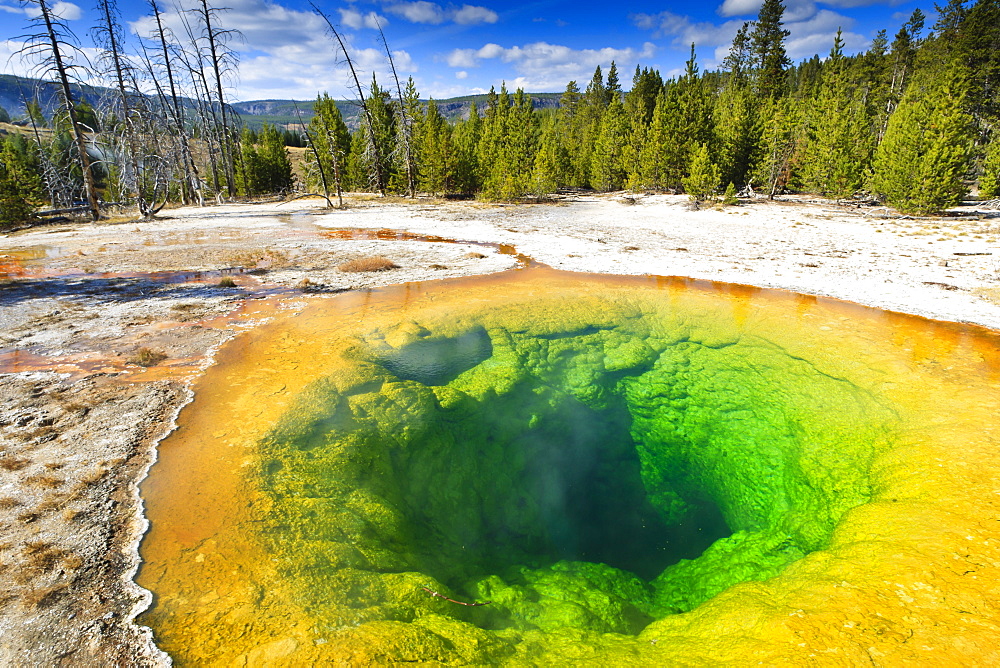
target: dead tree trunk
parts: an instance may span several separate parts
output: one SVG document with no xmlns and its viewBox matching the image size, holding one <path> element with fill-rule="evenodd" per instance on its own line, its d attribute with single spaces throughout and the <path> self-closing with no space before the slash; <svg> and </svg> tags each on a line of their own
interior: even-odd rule
<svg viewBox="0 0 1000 668">
<path fill-rule="evenodd" d="M 39 17 L 46 28 L 44 35 L 31 36 L 34 38 L 47 40 L 49 69 L 55 71 L 61 101 L 69 120 L 70 127 L 75 143 L 84 182 L 85 193 L 92 218 L 96 221 L 100 218 L 100 213 L 95 181 L 83 131 L 78 120 L 76 105 L 69 82 L 68 66 L 64 59 L 62 51 L 65 43 L 58 29 L 61 24 L 53 15 L 51 9 L 45 0 L 31 0 L 38 5 L 40 13 Z"/>
</svg>

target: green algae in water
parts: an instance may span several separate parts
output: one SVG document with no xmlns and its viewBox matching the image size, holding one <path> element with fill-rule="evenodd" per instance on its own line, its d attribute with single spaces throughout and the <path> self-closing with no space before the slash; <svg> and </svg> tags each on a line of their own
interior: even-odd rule
<svg viewBox="0 0 1000 668">
<path fill-rule="evenodd" d="M 793 561 L 824 546 L 844 513 L 870 499 L 869 464 L 886 447 L 896 415 L 864 390 L 726 321 L 709 328 L 681 315 L 597 302 L 570 314 L 550 300 L 491 309 L 472 316 L 405 324 L 360 338 L 350 352 L 357 364 L 354 374 L 335 374 L 312 383 L 278 426 L 262 442 L 262 485 L 274 506 L 265 521 L 267 543 L 321 633 L 365 623 L 410 623 L 457 645 L 478 637 L 481 648 L 461 654 L 467 661 L 485 661 L 508 655 L 524 634 L 574 629 L 583 632 L 636 634 L 653 620 L 692 609 L 735 583 L 774 577 Z M 492 601 L 484 607 L 462 607 L 429 596 L 423 586 L 464 601 Z"/>
</svg>

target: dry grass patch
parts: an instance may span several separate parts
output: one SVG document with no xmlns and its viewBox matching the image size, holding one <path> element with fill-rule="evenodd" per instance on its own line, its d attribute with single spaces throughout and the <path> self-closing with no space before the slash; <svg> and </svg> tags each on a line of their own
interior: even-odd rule
<svg viewBox="0 0 1000 668">
<path fill-rule="evenodd" d="M 161 351 L 156 350 L 146 347 L 141 347 L 131 356 L 126 361 L 127 364 L 132 364 L 144 367 L 150 367 L 155 365 L 167 358 L 167 355 Z"/>
<path fill-rule="evenodd" d="M 483 259 L 487 257 L 487 255 L 477 252 L 469 252 L 463 257 L 471 259 Z"/>
<path fill-rule="evenodd" d="M 26 467 L 30 464 L 30 460 L 26 459 L 9 456 L 8 457 L 0 458 L 0 469 L 11 471 L 19 471 Z"/>
<path fill-rule="evenodd" d="M 20 581 L 26 582 L 38 576 L 50 573 L 62 559 L 70 554 L 66 551 L 61 549 L 46 541 L 29 541 L 22 550 L 21 558 Z"/>
<path fill-rule="evenodd" d="M 374 256 L 370 257 L 357 258 L 346 262 L 338 266 L 338 269 L 343 272 L 351 272 L 355 273 L 362 272 L 376 272 L 389 270 L 399 268 L 399 266 L 384 256 Z"/>
<path fill-rule="evenodd" d="M 53 489 L 57 488 L 63 484 L 64 479 L 49 475 L 35 475 L 25 478 L 24 482 L 27 484 L 34 485 L 46 489 Z"/>
<path fill-rule="evenodd" d="M 444 265 L 435 263 L 435 264 L 428 265 L 430 269 L 440 270 L 444 270 L 448 269 L 448 267 Z"/>
<path fill-rule="evenodd" d="M 54 604 L 68 592 L 69 584 L 61 583 L 48 587 L 34 589 L 26 593 L 22 600 L 27 607 L 36 608 L 44 608 L 49 607 Z"/>
<path fill-rule="evenodd" d="M 13 497 L 0 497 L 0 510 L 7 510 L 20 505 L 20 501 Z"/>
<path fill-rule="evenodd" d="M 238 266 L 247 269 L 275 269 L 288 266 L 290 257 L 284 251 L 272 249 L 251 249 L 253 250 L 240 251 L 228 254 L 224 260 L 231 266 Z"/>
</svg>

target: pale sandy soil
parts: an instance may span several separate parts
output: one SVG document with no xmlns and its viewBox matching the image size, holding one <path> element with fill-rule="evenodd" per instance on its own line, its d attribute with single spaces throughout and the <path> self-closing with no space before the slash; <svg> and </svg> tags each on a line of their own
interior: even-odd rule
<svg viewBox="0 0 1000 668">
<path fill-rule="evenodd" d="M 146 632 L 130 622 L 149 598 L 130 581 L 137 565 L 136 546 L 145 528 L 136 487 L 155 457 L 155 443 L 167 433 L 178 410 L 189 398 L 188 387 L 222 342 L 258 323 L 258 299 L 279 299 L 292 309 L 304 291 L 320 295 L 396 283 L 496 272 L 525 263 L 514 251 L 555 268 L 573 271 L 694 277 L 829 296 L 883 308 L 1000 329 L 1000 215 L 962 208 L 963 220 L 880 219 L 880 211 L 794 201 L 754 203 L 722 210 L 690 211 L 683 196 L 586 196 L 554 204 L 498 206 L 471 202 L 398 202 L 356 197 L 347 210 L 325 211 L 315 201 L 171 210 L 152 223 L 48 225 L 0 239 L 0 371 L 0 665 L 156 665 L 165 663 Z M 400 230 L 474 243 L 329 238 L 323 230 Z M 392 259 L 400 268 L 372 274 L 345 273 L 336 268 L 345 261 L 376 254 Z M 141 349 L 167 356 L 147 369 L 136 364 Z M 237 287 L 218 287 L 223 274 L 233 275 Z"/>
</svg>

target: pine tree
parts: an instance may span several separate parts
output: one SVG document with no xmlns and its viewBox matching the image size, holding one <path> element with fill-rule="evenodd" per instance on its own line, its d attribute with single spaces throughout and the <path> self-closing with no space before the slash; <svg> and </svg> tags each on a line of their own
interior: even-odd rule
<svg viewBox="0 0 1000 668">
<path fill-rule="evenodd" d="M 870 143 L 871 133 L 863 99 L 851 80 L 847 62 L 843 54 L 843 41 L 839 30 L 825 67 L 819 97 L 812 106 L 806 145 L 804 149 L 805 163 L 803 177 L 805 186 L 809 191 L 833 197 L 848 197 L 862 186 L 871 151 Z"/>
<path fill-rule="evenodd" d="M 351 133 L 351 141 L 347 159 L 345 184 L 349 189 L 357 191 L 367 191 L 371 188 L 370 174 L 365 156 L 366 151 L 370 144 L 370 138 L 368 134 L 363 128 Z"/>
<path fill-rule="evenodd" d="M 417 159 L 420 149 L 415 129 L 420 122 L 422 114 L 419 98 L 413 78 L 409 77 L 404 91 L 398 104 L 394 105 L 397 112 L 396 135 L 394 154 L 396 163 L 393 189 L 414 197 L 420 180 Z"/>
<path fill-rule="evenodd" d="M 723 90 L 716 104 L 714 117 L 715 133 L 714 145 L 723 183 L 733 182 L 739 187 L 747 184 L 759 152 L 761 129 L 757 119 L 758 105 L 758 97 L 748 88 L 730 85 Z"/>
<path fill-rule="evenodd" d="M 584 145 L 586 136 L 589 130 L 585 126 L 586 113 L 583 98 L 575 81 L 570 81 L 560 99 L 560 106 L 557 112 L 557 128 L 560 138 L 560 142 L 567 152 L 568 165 L 563 180 L 563 185 L 578 187 L 585 186 L 588 182 L 589 155 L 592 147 Z"/>
<path fill-rule="evenodd" d="M 791 62 L 787 56 L 784 46 L 784 40 L 791 33 L 783 28 L 782 18 L 785 10 L 781 0 L 764 0 L 761 7 L 750 38 L 751 48 L 756 74 L 756 89 L 761 98 L 776 98 L 783 94 L 785 89 L 785 69 Z"/>
<path fill-rule="evenodd" d="M 983 173 L 979 181 L 979 195 L 981 199 L 991 199 L 1000 197 L 1000 138 L 995 136 L 988 149 L 983 166 Z"/>
<path fill-rule="evenodd" d="M 968 11 L 957 30 L 955 51 L 969 74 L 969 91 L 968 108 L 981 126 L 992 125 L 996 127 L 1000 117 L 1000 0 L 978 0 Z"/>
<path fill-rule="evenodd" d="M 274 193 L 290 191 L 294 183 L 292 168 L 282 134 L 276 127 L 269 124 L 265 124 L 259 136 L 258 147 L 258 153 L 262 166 L 261 188 L 263 192 Z"/>
<path fill-rule="evenodd" d="M 626 176 L 624 161 L 624 151 L 629 131 L 628 121 L 621 98 L 616 95 L 611 101 L 602 118 L 592 158 L 591 171 L 591 183 L 597 190 L 607 191 L 617 190 L 623 187 Z"/>
<path fill-rule="evenodd" d="M 919 8 L 914 10 L 909 19 L 900 29 L 896 35 L 892 44 L 889 58 L 891 62 L 891 77 L 886 98 L 884 113 L 880 114 L 881 122 L 878 128 L 877 141 L 881 142 L 888 125 L 889 118 L 894 111 L 906 88 L 912 73 L 912 66 L 920 41 L 920 35 L 924 26 L 925 16 Z"/>
<path fill-rule="evenodd" d="M 760 159 L 755 168 L 753 179 L 764 187 L 770 200 L 788 187 L 793 178 L 793 167 L 800 131 L 800 119 L 799 108 L 791 98 L 783 97 L 768 102 L 762 110 L 762 133 L 760 145 Z"/>
<path fill-rule="evenodd" d="M 348 158 L 351 148 L 351 135 L 336 104 L 325 92 L 314 103 L 314 115 L 309 124 L 309 133 L 322 167 L 322 173 L 328 176 L 336 190 L 338 198 L 342 198 L 342 193 L 347 184 L 347 168 Z M 316 185 L 316 174 L 309 185 Z"/>
<path fill-rule="evenodd" d="M 543 124 L 541 135 L 533 167 L 530 190 L 537 198 L 541 198 L 555 191 L 564 180 L 569 166 L 568 156 L 559 136 L 558 120 L 557 116 L 549 116 Z"/>
<path fill-rule="evenodd" d="M 4 164 L 8 174 L 18 186 L 18 190 L 23 198 L 32 204 L 40 204 L 45 201 L 46 195 L 42 176 L 43 168 L 39 154 L 38 146 L 21 134 L 12 134 L 0 139 L 0 163 Z"/>
<path fill-rule="evenodd" d="M 262 162 L 256 147 L 254 134 L 248 127 L 244 126 L 241 132 L 240 139 L 237 149 L 240 154 L 235 173 L 235 184 L 238 194 L 249 197 L 263 192 Z"/>
<path fill-rule="evenodd" d="M 478 159 L 478 148 L 480 141 L 482 125 L 477 106 L 474 102 L 470 105 L 469 118 L 457 124 L 453 132 L 453 140 L 456 156 L 456 166 L 454 180 L 454 188 L 456 192 L 467 193 L 477 192 L 481 187 L 481 177 Z"/>
<path fill-rule="evenodd" d="M 18 135 L 0 139 L 0 230 L 7 230 L 27 221 L 33 213 L 35 207 L 32 203 L 40 192 L 40 184 L 37 173 L 24 173 L 27 161 L 16 144 Z"/>
<path fill-rule="evenodd" d="M 480 141 L 479 161 L 484 173 L 482 193 L 486 198 L 497 200 L 513 200 L 527 192 L 533 168 L 534 160 L 536 123 L 531 100 L 521 89 L 517 90 L 512 100 L 504 85 L 499 96 L 491 96 L 483 124 L 482 137 Z"/>
<path fill-rule="evenodd" d="M 717 165 L 711 161 L 707 144 L 702 144 L 693 152 L 687 176 L 682 180 L 684 188 L 693 201 L 703 201 L 712 197 L 719 187 L 720 183 L 720 171 Z"/>
<path fill-rule="evenodd" d="M 609 70 L 607 80 L 607 84 L 605 88 L 606 96 L 605 106 L 610 105 L 616 97 L 620 98 L 622 95 L 622 90 L 619 79 L 616 63 L 612 60 Z"/>
<path fill-rule="evenodd" d="M 890 204 L 904 212 L 931 213 L 940 211 L 959 202 L 966 190 L 962 180 L 972 151 L 971 126 L 963 105 L 966 80 L 960 71 L 953 66 L 926 91 L 911 87 L 891 117 L 884 139 L 875 156 L 869 188 L 885 197 Z"/>
<path fill-rule="evenodd" d="M 398 165 L 394 157 L 397 144 L 397 115 L 389 92 L 381 88 L 373 74 L 368 97 L 365 104 L 366 113 L 362 121 L 362 127 L 368 139 L 361 160 L 368 170 L 369 187 L 384 195 L 392 183 L 399 187 L 399 181 L 393 178 L 398 172 Z"/>
<path fill-rule="evenodd" d="M 452 139 L 452 128 L 440 113 L 435 100 L 429 99 L 426 112 L 422 114 L 415 135 L 418 147 L 419 183 L 422 190 L 436 194 L 443 194 L 452 191 L 458 167 L 458 158 Z"/>
<path fill-rule="evenodd" d="M 750 45 L 749 29 L 751 24 L 745 21 L 735 35 L 727 55 L 722 64 L 721 70 L 729 72 L 729 82 L 741 86 L 747 82 L 747 78 L 752 67 L 752 55 Z"/>
<path fill-rule="evenodd" d="M 47 127 L 47 121 L 45 117 L 40 104 L 37 98 L 33 98 L 26 106 L 26 116 L 38 127 Z"/>
<path fill-rule="evenodd" d="M 680 116 L 677 106 L 675 90 L 669 97 L 662 89 L 656 99 L 649 128 L 639 155 L 637 172 L 629 177 L 629 187 L 634 190 L 675 188 L 680 186 L 680 180 L 687 166 L 682 153 L 683 145 L 673 128 Z"/>
<path fill-rule="evenodd" d="M 3 162 L 0 162 L 0 230 L 6 231 L 13 228 L 19 224 L 26 222 L 32 215 L 34 208 L 26 199 L 19 183 Z"/>
<path fill-rule="evenodd" d="M 663 81 L 659 73 L 655 70 L 647 68 L 640 69 L 637 65 L 631 90 L 627 93 L 625 99 L 626 109 L 630 119 L 634 124 L 639 123 L 648 126 L 651 120 L 657 97 L 663 88 Z"/>
</svg>

